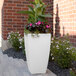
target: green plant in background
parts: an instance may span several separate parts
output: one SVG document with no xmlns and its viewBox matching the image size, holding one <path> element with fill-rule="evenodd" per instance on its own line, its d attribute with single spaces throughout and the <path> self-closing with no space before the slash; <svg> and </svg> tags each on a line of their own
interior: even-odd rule
<svg viewBox="0 0 76 76">
<path fill-rule="evenodd" d="M 70 75 L 72 76 L 76 76 L 75 72 L 72 70 L 70 70 Z"/>
<path fill-rule="evenodd" d="M 16 51 L 19 51 L 20 49 L 20 45 L 21 47 L 19 39 L 21 38 L 19 33 L 17 32 L 10 32 L 8 36 L 8 39 L 12 46 Z"/>
<path fill-rule="evenodd" d="M 22 38 L 21 45 L 24 55 L 25 53 L 25 49 L 24 42 L 24 38 Z"/>
<path fill-rule="evenodd" d="M 72 55 L 75 54 L 72 52 L 76 52 L 76 50 L 73 48 L 71 48 L 70 42 L 67 36 L 66 36 L 62 38 L 53 38 L 52 41 L 51 47 L 50 51 L 51 49 L 51 54 L 50 59 L 51 57 L 53 61 L 54 60 L 61 68 L 67 68 L 71 67 L 72 62 L 75 58 L 76 56 Z"/>
<path fill-rule="evenodd" d="M 17 13 L 24 14 L 28 14 L 29 17 L 28 20 L 29 23 L 35 23 L 39 21 L 45 22 L 47 20 L 44 18 L 48 17 L 52 17 L 53 16 L 49 14 L 45 14 L 45 10 L 47 6 L 45 3 L 44 4 L 42 0 L 34 0 L 34 2 L 31 1 L 31 3 L 33 6 L 33 7 L 29 5 L 28 8 L 29 6 L 29 10 L 27 11 L 20 11 Z"/>
<path fill-rule="evenodd" d="M 76 49 L 74 48 L 72 48 L 73 52 L 72 50 L 72 55 L 73 61 L 76 61 Z"/>
</svg>

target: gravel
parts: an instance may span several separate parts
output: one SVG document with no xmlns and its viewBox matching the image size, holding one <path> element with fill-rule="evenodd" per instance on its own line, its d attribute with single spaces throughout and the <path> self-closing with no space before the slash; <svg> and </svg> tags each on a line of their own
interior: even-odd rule
<svg viewBox="0 0 76 76">
<path fill-rule="evenodd" d="M 49 70 L 50 70 L 58 76 L 71 76 L 69 72 L 69 69 L 62 69 L 54 62 L 49 62 L 48 66 Z M 26 57 L 21 49 L 19 52 L 16 51 L 12 48 L 11 48 L 6 50 L 2 53 L 5 54 L 6 54 L 10 57 L 21 59 L 24 59 L 22 60 L 26 61 Z"/>
<path fill-rule="evenodd" d="M 69 72 L 69 69 L 63 69 L 58 66 L 55 62 L 49 62 L 48 68 L 54 73 L 58 76 L 71 76 Z"/>
<path fill-rule="evenodd" d="M 9 58 L 10 57 L 16 58 L 20 59 L 23 59 L 25 61 L 26 60 L 26 56 L 24 54 L 22 50 L 18 51 L 14 51 L 16 50 L 12 48 L 10 48 L 8 49 L 4 51 L 3 50 L 3 54 L 7 54 Z"/>
</svg>

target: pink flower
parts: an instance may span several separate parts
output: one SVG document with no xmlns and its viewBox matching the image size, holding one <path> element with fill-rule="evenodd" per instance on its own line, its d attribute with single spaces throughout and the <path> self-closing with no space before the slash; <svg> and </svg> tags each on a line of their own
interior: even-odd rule
<svg viewBox="0 0 76 76">
<path fill-rule="evenodd" d="M 32 23 L 30 23 L 30 26 L 32 26 Z"/>
<path fill-rule="evenodd" d="M 38 25 L 42 24 L 41 23 L 41 21 L 38 21 Z"/>
<path fill-rule="evenodd" d="M 42 24 L 41 23 L 41 21 L 39 21 L 35 24 L 38 25 Z"/>
<path fill-rule="evenodd" d="M 38 24 L 37 22 L 36 25 Z"/>
<path fill-rule="evenodd" d="M 46 25 L 46 28 L 50 28 L 50 25 Z"/>
</svg>

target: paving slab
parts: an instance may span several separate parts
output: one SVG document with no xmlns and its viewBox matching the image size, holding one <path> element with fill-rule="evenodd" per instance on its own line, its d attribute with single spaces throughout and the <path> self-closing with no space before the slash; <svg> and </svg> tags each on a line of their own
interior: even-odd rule
<svg viewBox="0 0 76 76">
<path fill-rule="evenodd" d="M 15 59 L 11 57 L 7 57 L 9 56 L 3 54 L 0 49 L 0 76 L 57 76 L 55 74 L 48 69 L 46 73 L 47 74 L 31 74 L 28 69 L 27 62 L 21 59 L 16 59 L 18 58 Z"/>
</svg>

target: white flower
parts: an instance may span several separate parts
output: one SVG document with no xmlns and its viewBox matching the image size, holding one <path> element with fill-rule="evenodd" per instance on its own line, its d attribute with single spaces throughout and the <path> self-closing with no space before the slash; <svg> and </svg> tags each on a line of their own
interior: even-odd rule
<svg viewBox="0 0 76 76">
<path fill-rule="evenodd" d="M 69 41 L 66 42 L 69 43 Z"/>
<path fill-rule="evenodd" d="M 52 52 L 51 55 L 52 56 L 53 56 Z"/>
<path fill-rule="evenodd" d="M 7 41 L 9 38 L 10 37 L 7 37 Z"/>
<path fill-rule="evenodd" d="M 15 40 L 15 37 L 14 38 Z"/>
<path fill-rule="evenodd" d="M 18 40 L 21 42 L 22 40 L 22 38 Z"/>
<path fill-rule="evenodd" d="M 18 34 L 20 33 L 18 32 L 17 32 Z"/>
<path fill-rule="evenodd" d="M 53 43 L 53 41 L 50 42 Z"/>
<path fill-rule="evenodd" d="M 22 48 L 22 46 L 18 47 L 21 48 Z"/>
<path fill-rule="evenodd" d="M 72 68 L 69 69 L 72 70 Z"/>
<path fill-rule="evenodd" d="M 52 57 L 52 60 L 54 60 L 54 57 Z"/>
<path fill-rule="evenodd" d="M 65 48 L 68 49 L 70 48 Z"/>
<path fill-rule="evenodd" d="M 58 48 L 60 46 L 57 45 L 56 47 Z"/>
<path fill-rule="evenodd" d="M 21 40 L 20 43 L 21 45 Z"/>
<path fill-rule="evenodd" d="M 18 35 L 21 36 L 21 34 Z"/>
<path fill-rule="evenodd" d="M 54 38 L 51 39 L 54 40 Z"/>
</svg>

